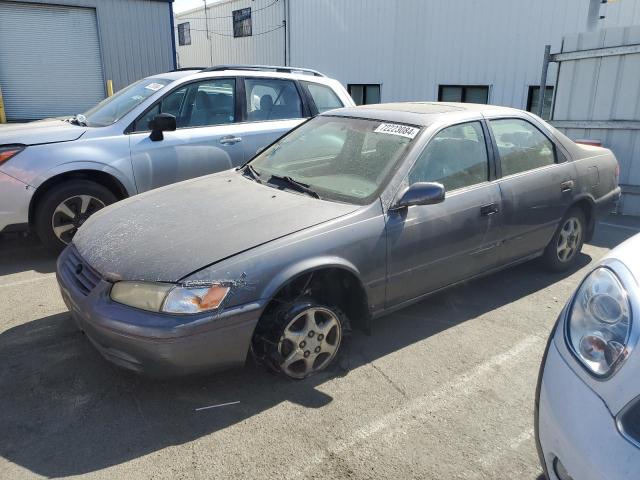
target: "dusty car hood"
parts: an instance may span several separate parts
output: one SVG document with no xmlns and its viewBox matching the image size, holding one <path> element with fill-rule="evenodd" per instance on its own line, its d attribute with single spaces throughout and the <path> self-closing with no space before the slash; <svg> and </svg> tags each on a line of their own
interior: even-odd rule
<svg viewBox="0 0 640 480">
<path fill-rule="evenodd" d="M 113 279 L 160 281 L 176 281 L 201 268 L 258 245 L 346 214 L 356 210 L 357 206 L 324 201 L 300 194 L 281 191 L 250 181 L 234 171 L 226 171 L 173 185 L 136 196 L 101 210 L 90 218 L 75 236 L 73 242 L 83 258 L 104 276 Z"/>
<path fill-rule="evenodd" d="M 0 145 L 5 144 L 15 144 L 34 145 L 39 144 L 72 141 L 77 139 L 84 134 L 87 128 L 71 124 L 65 121 L 57 119 L 49 119 L 34 122 L 0 125 Z"/>
</svg>

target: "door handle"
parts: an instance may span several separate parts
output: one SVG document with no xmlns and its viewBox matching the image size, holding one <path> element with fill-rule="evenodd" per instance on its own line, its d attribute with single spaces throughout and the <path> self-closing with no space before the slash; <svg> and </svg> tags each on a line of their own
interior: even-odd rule
<svg viewBox="0 0 640 480">
<path fill-rule="evenodd" d="M 237 137 L 232 135 L 227 135 L 229 136 L 222 137 L 219 141 L 220 144 L 225 145 L 232 145 L 241 141 L 242 139 L 241 137 Z"/>
<path fill-rule="evenodd" d="M 575 181 L 570 180 L 568 181 L 566 181 L 560 184 L 561 188 L 561 192 L 570 192 L 573 190 L 574 182 Z"/>
<path fill-rule="evenodd" d="M 486 205 L 485 205 L 480 208 L 480 212 L 481 216 L 491 216 L 497 214 L 499 211 L 498 205 L 494 203 Z"/>
</svg>

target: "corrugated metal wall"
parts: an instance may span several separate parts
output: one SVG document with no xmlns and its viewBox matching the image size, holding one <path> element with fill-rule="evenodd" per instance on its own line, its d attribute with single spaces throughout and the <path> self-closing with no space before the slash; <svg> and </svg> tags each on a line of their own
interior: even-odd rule
<svg viewBox="0 0 640 480">
<path fill-rule="evenodd" d="M 437 100 L 438 84 L 489 85 L 491 103 L 526 108 L 529 86 L 538 85 L 544 45 L 552 44 L 552 51 L 560 51 L 563 35 L 585 30 L 589 0 L 494 0 L 490 2 L 475 0 L 426 1 L 418 0 L 288 0 L 290 13 L 289 40 L 291 65 L 314 68 L 338 79 L 343 83 L 381 83 L 382 101 Z M 211 34 L 211 55 L 205 33 L 203 8 L 176 16 L 176 24 L 189 21 L 191 26 L 192 45 L 178 48 L 180 66 L 204 66 L 223 63 L 265 63 L 282 64 L 284 60 L 283 31 L 278 30 L 267 35 L 236 39 L 224 35 L 232 35 L 231 11 L 251 5 L 254 11 L 272 4 L 271 8 L 254 13 L 254 33 L 281 25 L 284 14 L 284 0 L 227 0 L 208 7 L 209 29 L 217 32 Z M 599 26 L 640 23 L 640 0 L 621 0 L 601 7 L 604 17 Z M 551 86 L 555 78 L 555 65 L 550 66 L 549 76 Z"/>
<path fill-rule="evenodd" d="M 0 33 L 0 83 L 3 93 L 6 113 L 8 120 L 30 120 L 54 116 L 60 116 L 87 111 L 104 97 L 104 79 L 95 9 L 90 8 L 53 5 L 0 2 L 0 17 L 4 20 Z M 69 35 L 70 30 L 74 32 L 75 38 Z"/>
<path fill-rule="evenodd" d="M 146 76 L 174 69 L 173 45 L 171 26 L 171 4 L 166 1 L 136 0 L 53 0 L 49 2 L 38 0 L 20 0 L 24 3 L 35 3 L 90 7 L 96 9 L 104 74 L 106 80 L 112 79 L 116 90 Z M 73 38 L 74 31 L 68 33 Z M 3 19 L 0 20 L 1 29 Z M 76 41 L 83 41 L 80 37 Z"/>
<path fill-rule="evenodd" d="M 539 84 L 540 71 L 545 44 L 552 44 L 552 50 L 559 50 L 563 34 L 581 30 L 585 23 L 588 4 L 587 0 L 494 0 L 490 2 L 466 0 L 431 1 L 413 0 L 394 1 L 388 0 L 292 0 L 291 5 L 291 62 L 314 68 L 337 78 L 344 83 L 382 83 L 382 101 L 437 100 L 438 84 L 490 85 L 490 103 L 525 108 L 529 86 Z M 549 78 L 556 78 L 552 70 Z"/>
<path fill-rule="evenodd" d="M 284 65 L 284 0 L 226 0 L 207 7 L 207 19 L 203 8 L 176 15 L 175 20 L 176 28 L 175 32 L 179 67 L 197 66 L 209 66 L 230 63 Z M 248 7 L 252 8 L 252 36 L 233 38 L 232 11 Z M 178 46 L 177 24 L 190 22 L 191 45 Z M 207 39 L 207 23 L 209 32 Z"/>
<path fill-rule="evenodd" d="M 573 139 L 582 138 L 602 140 L 604 146 L 612 149 L 620 162 L 621 173 L 620 182 L 625 192 L 621 206 L 622 213 L 640 215 L 640 53 L 627 54 L 565 61 L 561 63 L 554 106 L 554 123 Z M 640 26 L 621 28 L 613 28 L 567 36 L 564 41 L 562 52 L 569 52 L 628 45 L 640 45 Z M 572 126 L 591 127 L 587 128 L 571 128 Z"/>
</svg>

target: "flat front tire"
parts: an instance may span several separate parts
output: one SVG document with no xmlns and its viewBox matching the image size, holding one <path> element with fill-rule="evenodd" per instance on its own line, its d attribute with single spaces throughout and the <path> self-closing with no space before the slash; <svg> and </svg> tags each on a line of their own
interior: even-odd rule
<svg viewBox="0 0 640 480">
<path fill-rule="evenodd" d="M 344 313 L 338 308 L 321 304 L 311 299 L 301 299 L 282 306 L 267 318 L 263 319 L 263 325 L 254 341 L 254 352 L 258 350 L 270 369 L 278 372 L 292 379 L 300 380 L 326 369 L 335 361 L 345 340 L 345 335 L 348 330 L 348 321 Z"/>
<path fill-rule="evenodd" d="M 117 201 L 116 196 L 104 186 L 88 180 L 69 180 L 54 187 L 45 193 L 36 206 L 35 219 L 35 230 L 43 244 L 50 250 L 57 253 L 70 243 L 77 230 L 92 214 L 108 205 Z"/>
</svg>

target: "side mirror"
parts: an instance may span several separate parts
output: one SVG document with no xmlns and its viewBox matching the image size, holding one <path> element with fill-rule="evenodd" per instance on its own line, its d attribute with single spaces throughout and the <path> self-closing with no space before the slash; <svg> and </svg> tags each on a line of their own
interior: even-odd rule
<svg viewBox="0 0 640 480">
<path fill-rule="evenodd" d="M 160 141 L 164 139 L 163 132 L 168 131 L 175 131 L 177 127 L 176 121 L 176 117 L 170 114 L 162 113 L 155 116 L 154 119 L 149 121 L 148 125 L 151 131 L 150 138 L 153 141 Z"/>
<path fill-rule="evenodd" d="M 433 182 L 419 182 L 411 185 L 404 190 L 400 196 L 399 199 L 392 208 L 395 210 L 404 208 L 415 205 L 429 205 L 443 202 L 445 198 L 445 189 L 442 184 Z"/>
</svg>

